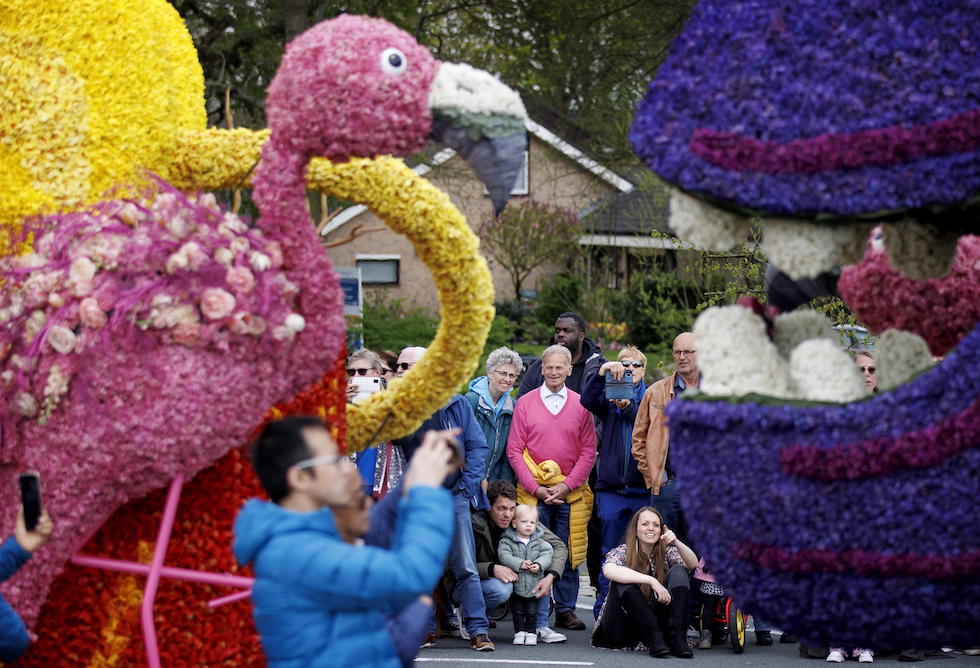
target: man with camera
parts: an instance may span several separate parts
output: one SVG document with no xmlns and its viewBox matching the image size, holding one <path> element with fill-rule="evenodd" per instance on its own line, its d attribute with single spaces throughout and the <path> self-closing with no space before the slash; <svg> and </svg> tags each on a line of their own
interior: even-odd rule
<svg viewBox="0 0 980 668">
<path fill-rule="evenodd" d="M 452 468 L 455 455 L 453 432 L 426 432 L 403 480 L 404 496 L 399 502 L 396 536 L 391 549 L 347 544 L 339 531 L 332 511 L 359 505 L 364 497 L 355 467 L 340 451 L 321 420 L 309 417 L 290 417 L 268 424 L 253 445 L 251 463 L 271 501 L 253 499 L 247 502 L 234 522 L 234 554 L 240 563 L 252 565 L 256 576 L 252 592 L 255 621 L 269 665 L 368 665 L 401 668 L 395 639 L 384 625 L 385 612 L 404 608 L 430 592 L 440 576 L 454 530 L 448 492 L 439 484 Z"/>
<path fill-rule="evenodd" d="M 468 400 L 460 394 L 454 394 L 447 404 L 427 419 L 415 433 L 394 441 L 402 447 L 406 457 L 410 458 L 422 435 L 429 429 L 458 429 L 461 447 L 462 467 L 446 478 L 444 486 L 451 490 L 456 524 L 455 534 L 449 554 L 448 564 L 455 582 L 451 596 L 460 609 L 460 633 L 464 640 L 468 638 L 473 649 L 479 651 L 492 651 L 496 649 L 488 635 L 489 627 L 480 580 L 476 565 L 475 549 L 471 527 L 471 511 L 488 509 L 489 504 L 481 483 L 484 476 L 488 446 Z M 397 375 L 402 376 L 425 354 L 425 348 L 410 347 L 404 349 L 399 356 Z"/>
<path fill-rule="evenodd" d="M 645 391 L 644 375 L 647 357 L 635 346 L 626 346 L 618 353 L 618 361 L 604 363 L 597 373 L 586 378 L 580 402 L 596 417 L 599 424 L 600 439 L 596 467 L 597 473 L 594 485 L 600 529 L 601 554 L 605 554 L 620 544 L 630 519 L 637 510 L 649 504 L 650 495 L 643 477 L 631 452 L 633 428 L 638 408 Z M 609 581 L 600 574 L 594 611 L 597 618 L 609 586 Z"/>
</svg>

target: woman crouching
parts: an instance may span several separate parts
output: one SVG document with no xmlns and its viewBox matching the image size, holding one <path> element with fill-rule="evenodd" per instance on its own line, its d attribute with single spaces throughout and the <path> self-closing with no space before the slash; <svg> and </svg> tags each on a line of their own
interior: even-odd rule
<svg viewBox="0 0 980 668">
<path fill-rule="evenodd" d="M 688 572 L 697 566 L 698 560 L 693 551 L 681 542 L 670 529 L 664 526 L 660 515 L 653 507 L 643 507 L 633 515 L 626 529 L 625 542 L 607 554 L 602 571 L 611 584 L 592 637 L 592 646 L 606 648 L 635 648 L 642 642 L 653 657 L 665 658 L 673 651 L 676 657 L 691 658 L 693 654 L 688 646 L 686 637 L 687 621 L 686 612 L 689 594 Z M 670 649 L 664 637 L 669 639 Z"/>
</svg>

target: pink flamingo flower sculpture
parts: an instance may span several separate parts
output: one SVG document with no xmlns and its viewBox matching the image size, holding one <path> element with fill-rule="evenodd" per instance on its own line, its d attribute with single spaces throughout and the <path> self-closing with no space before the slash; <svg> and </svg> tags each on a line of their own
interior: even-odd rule
<svg viewBox="0 0 980 668">
<path fill-rule="evenodd" d="M 6 587 L 5 593 L 30 626 L 63 564 L 122 503 L 163 486 L 177 475 L 190 477 L 240 443 L 272 404 L 287 400 L 319 379 L 340 352 L 344 331 L 339 286 L 306 209 L 304 174 L 314 156 L 337 160 L 421 151 L 430 134 L 456 149 L 485 181 L 499 210 L 511 189 L 526 143 L 523 108 L 518 95 L 489 75 L 466 66 L 439 63 L 408 34 L 377 18 L 343 16 L 313 27 L 290 44 L 269 90 L 266 109 L 271 132 L 254 179 L 254 196 L 262 214 L 254 227 L 217 207 L 211 195 L 187 196 L 162 182 L 142 198 L 105 201 L 84 211 L 38 217 L 25 226 L 34 237 L 34 254 L 3 260 L 4 282 L 0 303 L 0 422 L 0 507 L 9 510 L 19 503 L 14 475 L 29 468 L 41 472 L 45 504 L 58 526 L 52 541 Z"/>
</svg>

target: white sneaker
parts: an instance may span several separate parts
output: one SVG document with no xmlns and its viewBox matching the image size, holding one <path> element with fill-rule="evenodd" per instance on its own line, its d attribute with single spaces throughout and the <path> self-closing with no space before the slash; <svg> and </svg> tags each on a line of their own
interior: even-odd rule
<svg viewBox="0 0 980 668">
<path fill-rule="evenodd" d="M 525 639 L 524 644 L 527 646 L 533 646 L 537 644 L 537 637 L 535 633 L 525 632 Z"/>
<path fill-rule="evenodd" d="M 874 662 L 873 654 L 867 651 L 859 653 L 858 661 L 862 663 L 870 663 Z"/>
<path fill-rule="evenodd" d="M 839 651 L 835 650 L 828 653 L 826 660 L 828 662 L 842 663 L 844 660 L 844 655 Z"/>
<path fill-rule="evenodd" d="M 549 627 L 538 627 L 536 631 L 537 639 L 544 643 L 558 643 L 567 641 L 567 636 L 561 633 L 555 631 Z"/>
<path fill-rule="evenodd" d="M 526 639 L 528 635 L 525 631 L 515 632 L 513 640 L 513 645 L 526 645 Z"/>
<path fill-rule="evenodd" d="M 462 610 L 461 606 L 456 608 L 456 618 L 458 626 L 459 632 L 460 637 L 464 640 L 469 640 L 470 636 L 465 626 L 463 619 Z"/>
</svg>

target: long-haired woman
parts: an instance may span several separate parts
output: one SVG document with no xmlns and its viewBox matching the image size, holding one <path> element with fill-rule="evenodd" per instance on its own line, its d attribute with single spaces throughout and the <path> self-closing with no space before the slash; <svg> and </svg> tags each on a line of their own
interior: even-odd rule
<svg viewBox="0 0 980 668">
<path fill-rule="evenodd" d="M 663 658 L 673 652 L 676 657 L 690 658 L 693 654 L 687 644 L 686 633 L 687 626 L 686 611 L 689 594 L 688 572 L 697 566 L 698 558 L 663 522 L 660 514 L 653 507 L 643 507 L 635 513 L 627 526 L 623 544 L 608 553 L 601 572 L 612 582 L 593 634 L 592 643 L 595 647 L 617 648 L 634 648 L 640 643 L 646 644 L 652 657 Z"/>
</svg>

